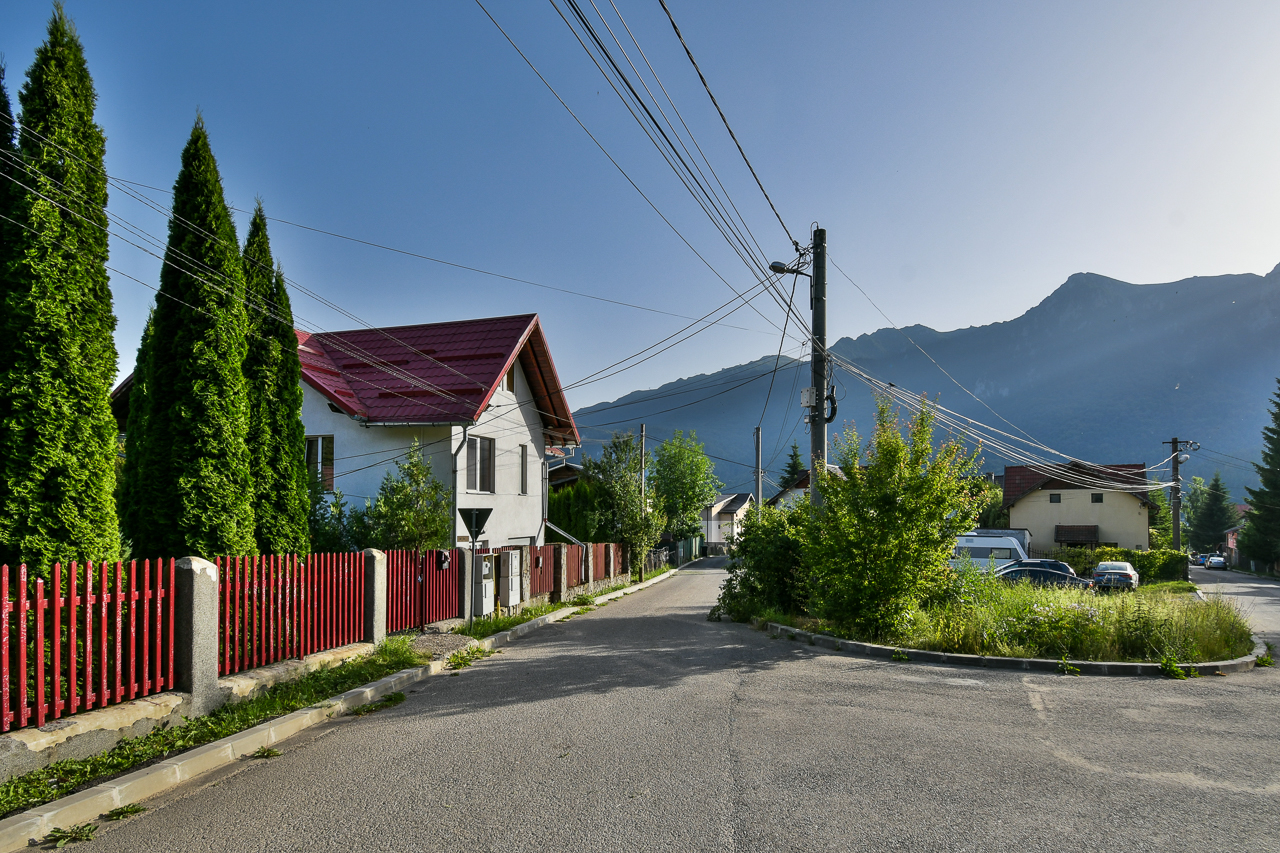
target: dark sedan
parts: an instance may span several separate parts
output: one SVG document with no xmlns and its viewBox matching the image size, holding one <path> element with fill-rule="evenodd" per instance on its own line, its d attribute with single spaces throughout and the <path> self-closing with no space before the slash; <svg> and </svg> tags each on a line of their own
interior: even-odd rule
<svg viewBox="0 0 1280 853">
<path fill-rule="evenodd" d="M 1083 589 L 1091 589 L 1093 585 L 1091 580 L 1078 577 L 1067 564 L 1049 560 L 1026 560 L 1017 562 L 998 571 L 995 575 L 1000 579 L 1015 583 L 1025 580 L 1035 585 L 1056 586 Z"/>
</svg>

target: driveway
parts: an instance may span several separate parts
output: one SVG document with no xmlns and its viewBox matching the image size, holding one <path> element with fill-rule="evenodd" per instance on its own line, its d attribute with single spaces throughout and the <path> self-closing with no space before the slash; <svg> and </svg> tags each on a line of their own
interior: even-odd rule
<svg viewBox="0 0 1280 853">
<path fill-rule="evenodd" d="M 399 706 L 367 717 L 338 719 L 282 743 L 281 757 L 242 761 L 152 801 L 148 812 L 100 829 L 91 851 L 654 851 L 1255 851 L 1276 848 L 1280 813 L 1280 753 L 1273 732 L 1280 677 L 1274 670 L 1189 680 L 1072 677 L 862 659 L 767 636 L 744 625 L 705 621 L 724 573 L 702 568 L 535 633 L 458 675 L 428 679 Z"/>
<path fill-rule="evenodd" d="M 1232 598 L 1239 603 L 1258 636 L 1280 647 L 1280 580 L 1267 578 L 1244 572 L 1211 570 L 1193 566 L 1190 570 L 1190 578 L 1207 595 L 1218 594 Z"/>
</svg>

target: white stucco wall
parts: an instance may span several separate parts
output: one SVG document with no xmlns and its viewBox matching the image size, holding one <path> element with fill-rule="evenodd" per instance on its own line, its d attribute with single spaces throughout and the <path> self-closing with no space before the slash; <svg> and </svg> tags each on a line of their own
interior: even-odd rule
<svg viewBox="0 0 1280 853">
<path fill-rule="evenodd" d="M 1038 549 L 1054 548 L 1055 525 L 1097 525 L 1099 529 L 1099 542 L 1116 543 L 1119 547 L 1145 550 L 1149 547 L 1148 508 L 1134 495 L 1122 492 L 1103 491 L 1103 503 L 1091 503 L 1092 489 L 1043 489 L 1034 491 L 1019 499 L 1010 509 L 1010 528 L 1027 528 L 1032 534 L 1031 545 Z M 1061 503 L 1050 503 L 1050 494 L 1061 494 Z"/>
<path fill-rule="evenodd" d="M 544 449 L 541 419 L 533 404 L 522 372 L 517 364 L 514 395 L 502 386 L 494 395 L 489 406 L 469 434 L 495 440 L 495 493 L 469 492 L 466 488 L 466 449 L 458 454 L 455 487 L 458 507 L 491 507 L 493 511 L 480 544 L 491 546 L 514 544 L 542 544 L 543 479 L 542 464 Z M 453 452 L 462 444 L 462 427 L 432 426 L 364 426 L 343 413 L 331 411 L 327 398 L 303 381 L 304 401 L 302 414 L 307 436 L 334 435 L 334 483 L 351 505 L 359 507 L 375 497 L 386 473 L 395 471 L 394 460 L 408 450 L 415 437 L 429 455 L 434 476 L 448 485 L 453 474 Z M 528 495 L 520 495 L 519 445 L 528 445 Z M 466 529 L 455 516 L 457 537 L 466 537 Z M 464 538 L 457 539 L 459 546 L 469 544 Z"/>
</svg>

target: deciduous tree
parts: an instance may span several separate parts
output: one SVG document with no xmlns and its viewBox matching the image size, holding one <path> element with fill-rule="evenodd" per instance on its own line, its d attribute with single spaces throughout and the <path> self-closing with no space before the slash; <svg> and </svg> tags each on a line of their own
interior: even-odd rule
<svg viewBox="0 0 1280 853">
<path fill-rule="evenodd" d="M 9 220 L 4 234 L 3 361 L 0 365 L 0 396 L 6 408 L 0 435 L 0 561 L 24 561 L 45 574 L 54 561 L 115 558 L 121 548 L 114 496 L 117 429 L 108 401 L 116 370 L 115 319 L 106 268 L 108 250 L 106 209 L 105 135 L 94 119 L 96 94 L 79 37 L 61 5 L 55 4 L 44 43 L 39 47 L 18 98 L 21 108 L 16 161 L 10 135 L 0 132 L 11 179 L 3 203 Z M 2 119 L 11 128 L 12 116 Z"/>
<path fill-rule="evenodd" d="M 653 504 L 666 516 L 666 532 L 676 539 L 683 539 L 697 535 L 703 530 L 702 513 L 715 499 L 724 484 L 715 476 L 713 464 L 692 432 L 686 438 L 681 430 L 676 430 L 672 438 L 660 444 L 649 461 L 649 483 L 653 492 Z"/>
<path fill-rule="evenodd" d="M 616 433 L 603 448 L 600 458 L 586 459 L 583 471 L 596 482 L 599 489 L 599 508 L 592 513 L 591 523 L 610 541 L 621 543 L 626 550 L 632 571 L 643 573 L 643 559 L 658 540 L 665 525 L 665 518 L 660 510 L 650 508 L 642 495 L 640 474 L 648 460 L 643 458 L 637 437 L 629 432 L 625 434 Z"/>
</svg>

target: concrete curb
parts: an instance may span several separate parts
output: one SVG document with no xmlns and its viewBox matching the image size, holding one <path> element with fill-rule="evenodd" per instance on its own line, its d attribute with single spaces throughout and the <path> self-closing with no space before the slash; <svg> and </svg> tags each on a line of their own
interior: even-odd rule
<svg viewBox="0 0 1280 853">
<path fill-rule="evenodd" d="M 868 657 L 893 659 L 894 654 L 905 655 L 907 662 L 970 666 L 1035 671 L 1059 672 L 1060 660 L 971 655 L 920 650 L 840 639 L 836 637 L 802 630 L 771 622 L 762 625 L 754 619 L 752 625 L 763 629 L 773 636 L 783 636 L 832 650 Z M 1120 676 L 1162 676 L 1160 665 L 1155 663 L 1083 661 L 1067 660 L 1069 665 L 1079 670 L 1079 675 Z M 1226 661 L 1188 664 L 1180 664 L 1184 670 L 1191 669 L 1203 676 L 1247 671 L 1254 668 L 1257 657 L 1266 653 L 1264 642 L 1256 640 L 1252 654 Z"/>
<path fill-rule="evenodd" d="M 400 671 L 370 684 L 353 689 L 323 702 L 294 712 L 66 797 L 34 808 L 0 821 L 0 853 L 8 853 L 29 848 L 32 841 L 40 841 L 56 827 L 65 828 L 95 820 L 110 810 L 155 796 L 199 775 L 226 766 L 263 747 L 269 747 L 319 723 L 375 701 L 445 671 L 447 659 Z M 491 652 L 536 629 L 576 614 L 581 608 L 568 606 L 479 641 L 479 646 Z M 646 588 L 676 573 L 674 569 L 642 583 L 597 599 L 610 599 Z"/>
<path fill-rule="evenodd" d="M 619 598 L 647 588 L 674 575 L 679 572 L 679 568 L 674 568 L 641 583 L 603 595 L 595 597 L 594 601 L 598 604 Z"/>
</svg>

